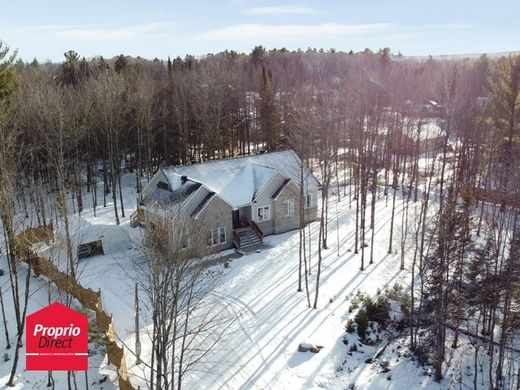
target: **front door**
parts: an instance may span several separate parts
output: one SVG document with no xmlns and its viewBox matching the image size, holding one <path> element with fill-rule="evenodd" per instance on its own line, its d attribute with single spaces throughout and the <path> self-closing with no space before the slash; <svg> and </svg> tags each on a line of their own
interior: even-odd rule
<svg viewBox="0 0 520 390">
<path fill-rule="evenodd" d="M 233 210 L 232 213 L 233 228 L 236 229 L 240 227 L 239 212 L 239 210 Z"/>
</svg>

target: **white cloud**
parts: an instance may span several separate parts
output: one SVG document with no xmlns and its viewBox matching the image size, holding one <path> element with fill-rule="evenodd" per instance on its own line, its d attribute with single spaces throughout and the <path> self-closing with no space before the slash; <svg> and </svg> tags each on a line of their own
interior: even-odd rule
<svg viewBox="0 0 520 390">
<path fill-rule="evenodd" d="M 270 7 L 257 7 L 248 9 L 244 12 L 246 15 L 257 16 L 273 15 L 304 14 L 313 14 L 314 10 L 308 7 L 290 6 L 274 6 Z"/>
<path fill-rule="evenodd" d="M 455 23 L 437 24 L 433 24 L 422 26 L 423 29 L 430 30 L 450 30 L 471 29 L 475 27 L 475 25 L 471 23 L 457 22 L 453 22 Z M 421 29 L 421 26 L 417 26 L 416 29 Z"/>
<path fill-rule="evenodd" d="M 198 35 L 194 39 L 197 41 L 236 41 L 240 40 L 279 39 L 297 38 L 303 41 L 306 39 L 329 37 L 342 37 L 363 34 L 382 32 L 390 29 L 395 25 L 388 23 L 364 24 L 352 24 L 322 23 L 324 24 L 306 25 L 299 24 L 289 25 L 246 24 L 240 24 L 228 26 L 218 29 L 208 31 Z"/>
<path fill-rule="evenodd" d="M 174 24 L 170 22 L 158 21 L 141 24 L 121 27 L 104 25 L 105 26 L 85 25 L 46 25 L 30 27 L 28 29 L 36 33 L 40 33 L 47 34 L 54 38 L 63 39 L 94 41 L 124 41 L 142 38 L 164 38 L 171 35 L 171 30 Z"/>
</svg>

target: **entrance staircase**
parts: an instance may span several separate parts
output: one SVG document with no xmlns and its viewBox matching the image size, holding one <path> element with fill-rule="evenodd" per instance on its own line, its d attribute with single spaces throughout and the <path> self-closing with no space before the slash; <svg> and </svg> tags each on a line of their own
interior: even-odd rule
<svg viewBox="0 0 520 390">
<path fill-rule="evenodd" d="M 234 240 L 235 248 L 243 250 L 245 249 L 250 250 L 255 249 L 261 246 L 263 241 L 263 235 L 256 226 L 248 226 L 246 227 L 242 227 L 234 230 Z"/>
<path fill-rule="evenodd" d="M 140 227 L 144 227 L 144 210 L 139 207 L 131 214 L 130 219 L 130 226 L 133 228 Z"/>
</svg>

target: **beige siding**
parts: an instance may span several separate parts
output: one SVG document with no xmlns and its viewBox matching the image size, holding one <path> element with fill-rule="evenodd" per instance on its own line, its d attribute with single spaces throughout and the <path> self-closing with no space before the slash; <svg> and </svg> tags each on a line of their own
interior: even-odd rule
<svg viewBox="0 0 520 390">
<path fill-rule="evenodd" d="M 240 209 L 241 215 L 256 222 L 264 235 L 277 234 L 299 228 L 299 186 L 293 181 L 289 182 L 275 200 L 273 196 L 283 183 L 285 178 L 279 171 L 266 185 L 250 208 L 246 207 Z M 219 247 L 222 249 L 232 248 L 233 244 L 233 234 L 232 207 L 219 197 L 215 195 L 204 207 L 197 218 L 208 231 L 222 226 L 226 228 L 226 242 Z M 182 211 L 183 214 L 189 216 L 209 192 L 207 188 L 201 186 L 196 192 L 192 194 Z M 318 190 L 311 190 L 312 198 L 311 208 L 305 208 L 305 223 L 317 220 Z M 142 193 L 148 193 L 154 190 L 159 181 L 168 182 L 161 170 L 159 170 Z M 258 207 L 269 206 L 270 212 L 270 220 L 258 222 Z M 285 200 L 294 199 L 294 215 L 285 215 Z"/>
<path fill-rule="evenodd" d="M 274 202 L 272 198 L 273 195 L 283 183 L 286 178 L 278 172 L 267 184 L 264 188 L 261 193 L 259 193 L 255 201 L 252 206 L 252 219 L 258 226 L 264 235 L 269 235 L 275 233 L 275 217 Z M 258 209 L 265 206 L 269 206 L 270 210 L 270 219 L 266 221 L 260 222 L 258 220 Z"/>
</svg>

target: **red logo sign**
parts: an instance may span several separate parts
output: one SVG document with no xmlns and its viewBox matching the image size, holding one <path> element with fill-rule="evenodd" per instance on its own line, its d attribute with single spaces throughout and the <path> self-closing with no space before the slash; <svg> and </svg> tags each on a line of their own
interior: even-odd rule
<svg viewBox="0 0 520 390">
<path fill-rule="evenodd" d="M 88 317 L 58 302 L 56 302 L 28 316 L 26 322 L 26 370 L 88 370 Z"/>
</svg>

